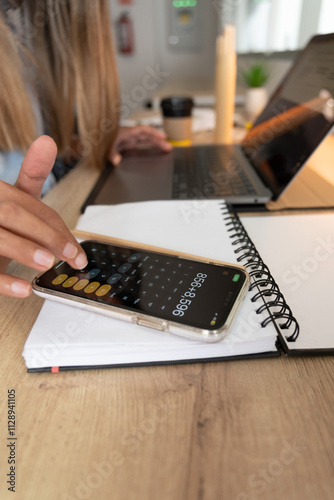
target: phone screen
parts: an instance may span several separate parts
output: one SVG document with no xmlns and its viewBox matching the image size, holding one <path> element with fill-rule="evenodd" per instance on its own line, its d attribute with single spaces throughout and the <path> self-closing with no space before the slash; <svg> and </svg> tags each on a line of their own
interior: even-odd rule
<svg viewBox="0 0 334 500">
<path fill-rule="evenodd" d="M 39 287 L 74 297 L 80 297 L 96 303 L 102 303 L 168 320 L 206 330 L 216 330 L 223 326 L 246 279 L 246 274 L 237 268 L 226 265 L 222 266 L 148 251 L 90 241 L 86 241 L 81 244 L 88 258 L 88 264 L 83 270 L 74 270 L 65 262 L 60 262 L 35 280 Z"/>
</svg>

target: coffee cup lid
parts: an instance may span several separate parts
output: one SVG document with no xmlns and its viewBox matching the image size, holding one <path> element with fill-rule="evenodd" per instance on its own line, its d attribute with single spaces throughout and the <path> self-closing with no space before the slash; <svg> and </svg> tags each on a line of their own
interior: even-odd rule
<svg viewBox="0 0 334 500">
<path fill-rule="evenodd" d="M 192 109 L 194 105 L 193 101 L 191 97 L 166 97 L 161 100 L 160 105 L 162 109 L 164 117 L 184 117 L 191 116 Z"/>
</svg>

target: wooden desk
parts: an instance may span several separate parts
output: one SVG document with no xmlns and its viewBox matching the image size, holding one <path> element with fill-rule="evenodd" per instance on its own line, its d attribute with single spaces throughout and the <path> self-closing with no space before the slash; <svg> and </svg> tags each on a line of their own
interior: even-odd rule
<svg viewBox="0 0 334 500">
<path fill-rule="evenodd" d="M 0 411 L 0 498 L 22 500 L 70 500 L 77 499 L 110 500 L 247 500 L 251 499 L 290 500 L 331 500 L 334 488 L 333 461 L 334 357 L 285 358 L 211 363 L 66 372 L 55 374 L 28 374 L 21 354 L 25 341 L 42 305 L 41 298 L 33 296 L 25 301 L 0 297 L 0 374 L 1 388 Z M 81 205 L 97 176 L 97 172 L 79 169 L 72 172 L 47 196 L 46 201 L 60 212 L 70 227 L 74 227 Z M 7 490 L 8 457 L 10 452 L 7 425 L 7 390 L 16 389 L 16 495 Z M 35 272 L 12 265 L 16 271 L 32 278 Z"/>
</svg>

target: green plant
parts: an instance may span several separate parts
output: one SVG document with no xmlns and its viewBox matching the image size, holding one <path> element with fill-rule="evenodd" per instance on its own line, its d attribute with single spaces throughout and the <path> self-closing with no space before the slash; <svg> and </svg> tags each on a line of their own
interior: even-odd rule
<svg viewBox="0 0 334 500">
<path fill-rule="evenodd" d="M 260 87 L 264 86 L 267 81 L 269 77 L 269 71 L 265 63 L 258 62 L 253 64 L 246 70 L 242 71 L 242 75 L 248 87 Z"/>
</svg>

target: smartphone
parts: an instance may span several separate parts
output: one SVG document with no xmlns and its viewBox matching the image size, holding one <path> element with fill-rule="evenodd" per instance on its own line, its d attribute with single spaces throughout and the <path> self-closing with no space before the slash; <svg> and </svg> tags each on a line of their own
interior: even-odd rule
<svg viewBox="0 0 334 500">
<path fill-rule="evenodd" d="M 205 342 L 219 341 L 227 335 L 238 309 L 249 288 L 250 279 L 248 274 L 242 266 L 231 264 L 213 262 L 184 254 L 170 254 L 166 251 L 160 252 L 153 250 L 94 241 L 85 241 L 81 243 L 88 259 L 88 264 L 84 269 L 75 270 L 62 260 L 56 263 L 54 267 L 35 278 L 32 285 L 35 293 L 47 298 L 145 326 Z"/>
</svg>

